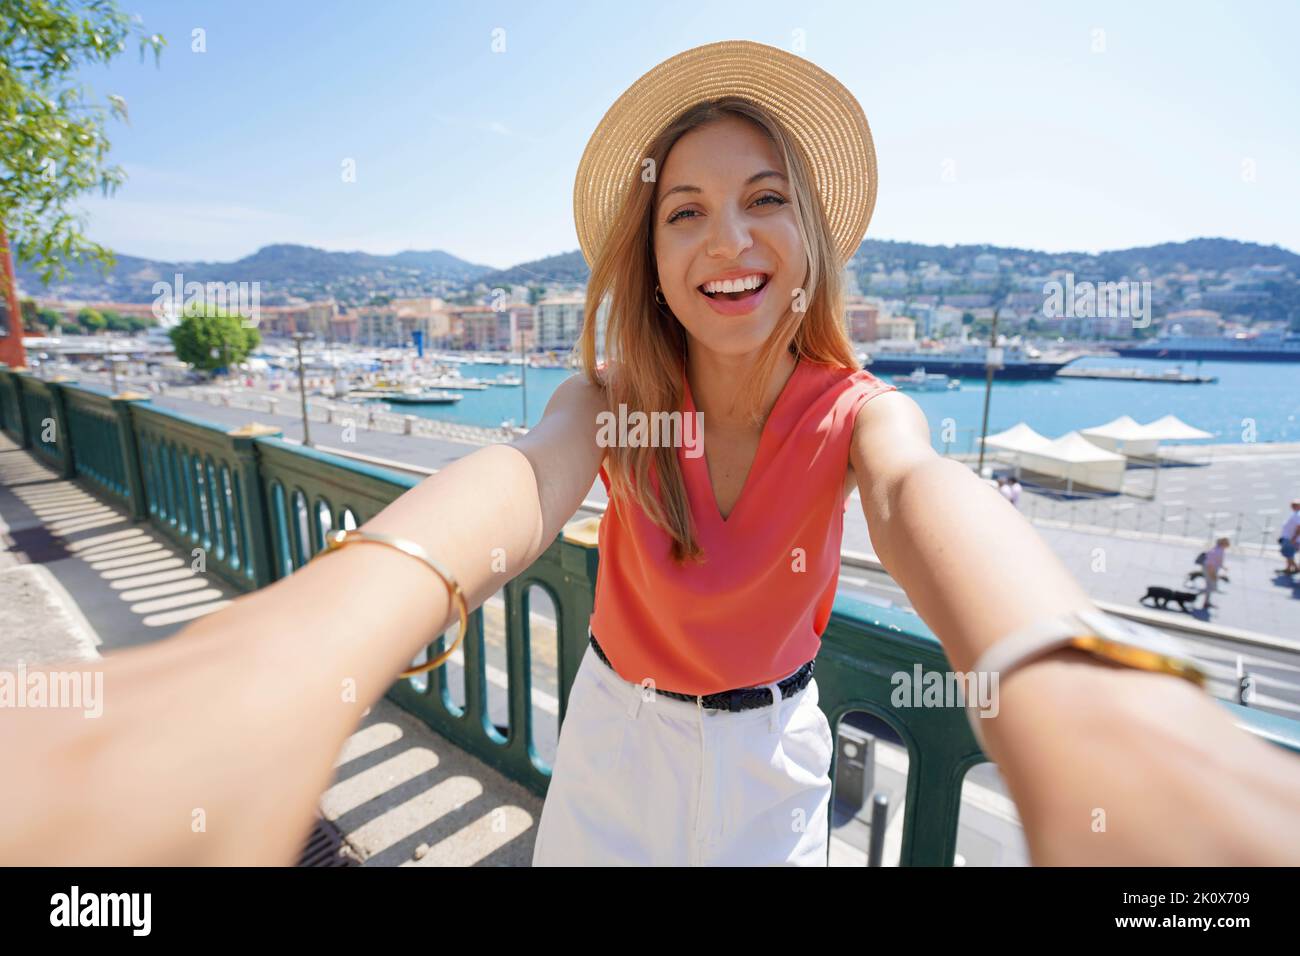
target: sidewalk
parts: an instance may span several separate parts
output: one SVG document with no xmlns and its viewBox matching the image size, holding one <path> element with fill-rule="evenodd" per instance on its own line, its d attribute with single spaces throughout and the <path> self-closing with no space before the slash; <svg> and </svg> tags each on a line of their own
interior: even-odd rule
<svg viewBox="0 0 1300 956">
<path fill-rule="evenodd" d="M 1034 522 L 1035 529 L 1094 600 L 1137 608 L 1151 606 L 1138 603 L 1150 585 L 1184 590 L 1184 576 L 1195 567 L 1198 544 L 1164 540 L 1122 532 L 1088 531 L 1054 526 L 1054 522 Z M 1295 638 L 1300 637 L 1300 575 L 1290 579 L 1278 573 L 1284 564 L 1280 553 L 1248 554 L 1229 548 L 1224 569 L 1231 581 L 1221 584 L 1209 613 L 1199 609 L 1201 587 L 1195 587 L 1198 609 L 1190 614 L 1179 613 L 1177 605 L 1170 605 L 1169 614 L 1208 623 L 1260 633 Z M 845 513 L 843 549 L 874 554 L 856 489 Z M 1007 567 L 1007 573 L 1015 575 L 1015 567 Z"/>
<path fill-rule="evenodd" d="M 185 555 L 148 527 L 55 473 L 0 432 L 0 598 L 5 598 L 5 625 L 0 640 L 0 666 L 111 653 L 170 637 L 192 620 L 220 609 L 240 595 L 216 576 L 193 572 Z M 335 780 L 320 798 L 321 814 L 335 823 L 364 866 L 529 865 L 542 799 L 446 741 L 421 721 L 381 698 L 345 744 L 335 765 Z"/>
<path fill-rule="evenodd" d="M 1172 603 L 1168 610 L 1199 621 L 1294 639 L 1300 637 L 1300 576 L 1291 578 L 1279 573 L 1284 563 L 1280 553 L 1253 555 L 1228 550 L 1224 570 L 1229 579 L 1213 597 L 1210 611 L 1201 610 L 1203 586 L 1198 582 L 1190 588 L 1185 585 L 1185 574 L 1197 568 L 1193 561 L 1199 548 L 1195 546 L 1035 525 L 1038 531 L 1093 598 L 1139 608 L 1139 601 L 1150 585 L 1197 592 L 1196 610 L 1185 616 Z"/>
</svg>

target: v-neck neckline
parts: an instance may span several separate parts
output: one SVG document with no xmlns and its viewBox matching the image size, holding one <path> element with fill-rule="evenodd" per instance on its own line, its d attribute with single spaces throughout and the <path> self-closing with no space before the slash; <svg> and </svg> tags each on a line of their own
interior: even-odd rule
<svg viewBox="0 0 1300 956">
<path fill-rule="evenodd" d="M 733 504 L 728 515 L 724 518 L 721 513 L 711 475 L 702 427 L 698 436 L 702 451 L 696 460 L 703 469 L 699 479 L 711 505 L 711 513 L 722 528 L 729 528 L 746 499 L 755 479 L 755 474 L 762 462 L 773 420 L 783 408 L 793 390 L 792 386 L 805 363 L 801 356 L 796 356 L 796 365 L 789 375 L 763 424 L 756 449 L 747 472 L 739 494 Z M 692 414 L 697 411 L 686 373 L 686 368 L 684 363 L 682 370 L 683 388 L 683 404 L 685 414 Z"/>
</svg>

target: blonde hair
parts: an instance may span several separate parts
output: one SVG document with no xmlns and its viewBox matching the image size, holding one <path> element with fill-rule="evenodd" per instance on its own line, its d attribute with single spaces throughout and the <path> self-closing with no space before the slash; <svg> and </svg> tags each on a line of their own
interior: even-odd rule
<svg viewBox="0 0 1300 956">
<path fill-rule="evenodd" d="M 639 164 L 621 208 L 591 268 L 579 346 L 581 367 L 590 383 L 603 389 L 609 407 L 652 413 L 680 410 L 687 337 L 678 319 L 655 299 L 657 269 L 653 242 L 655 182 L 643 183 Z M 855 369 L 859 367 L 845 327 L 840 266 L 826 216 L 802 151 L 772 114 L 757 104 L 736 96 L 700 102 L 684 112 L 650 143 L 642 160 L 651 160 L 651 170 L 661 170 L 672 147 L 687 131 L 733 116 L 748 120 L 769 137 L 784 161 L 800 236 L 807 256 L 802 313 L 791 307 L 778 323 L 739 399 L 757 425 L 762 423 L 761 408 L 767 385 L 785 348 L 802 361 Z M 705 560 L 691 518 L 689 502 L 675 447 L 615 445 L 607 449 L 612 509 L 623 499 L 637 502 L 652 522 L 672 537 L 671 556 L 675 563 Z M 597 368 L 596 318 L 607 295 L 611 297 L 605 338 L 607 364 Z M 661 495 L 654 497 L 650 477 L 652 462 Z"/>
</svg>

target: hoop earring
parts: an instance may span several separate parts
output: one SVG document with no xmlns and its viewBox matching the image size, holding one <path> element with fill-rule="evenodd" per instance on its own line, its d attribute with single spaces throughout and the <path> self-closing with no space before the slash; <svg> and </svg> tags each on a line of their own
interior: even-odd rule
<svg viewBox="0 0 1300 956">
<path fill-rule="evenodd" d="M 662 292 L 660 286 L 656 283 L 654 295 L 656 303 L 662 306 L 666 306 L 667 304 L 666 299 L 662 297 Z"/>
</svg>

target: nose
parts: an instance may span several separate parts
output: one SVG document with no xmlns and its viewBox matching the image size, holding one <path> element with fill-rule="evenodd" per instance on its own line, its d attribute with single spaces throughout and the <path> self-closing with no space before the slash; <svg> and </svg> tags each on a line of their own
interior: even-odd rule
<svg viewBox="0 0 1300 956">
<path fill-rule="evenodd" d="M 743 213 L 728 208 L 712 218 L 714 226 L 710 233 L 706 247 L 708 255 L 721 259 L 735 260 L 753 244 L 751 233 Z"/>
</svg>

